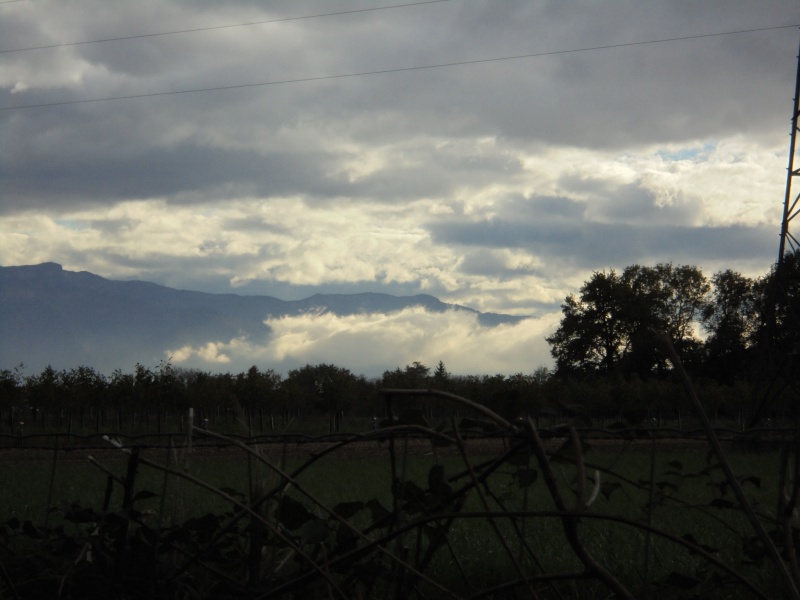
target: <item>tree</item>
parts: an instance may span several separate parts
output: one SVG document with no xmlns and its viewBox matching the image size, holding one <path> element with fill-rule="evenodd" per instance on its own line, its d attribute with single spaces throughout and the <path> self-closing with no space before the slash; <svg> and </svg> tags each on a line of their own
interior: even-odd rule
<svg viewBox="0 0 800 600">
<path fill-rule="evenodd" d="M 779 268 L 774 264 L 769 273 L 754 284 L 757 305 L 760 314 L 758 338 L 760 344 L 769 346 L 771 350 L 786 355 L 800 352 L 800 248 L 791 253 L 786 253 Z"/>
<path fill-rule="evenodd" d="M 357 388 L 358 379 L 348 369 L 326 364 L 320 364 L 315 366 L 307 365 L 301 368 L 289 371 L 282 387 L 287 392 L 302 403 L 310 404 L 323 411 L 334 412 L 346 408 L 352 400 Z"/>
<path fill-rule="evenodd" d="M 437 365 L 434 371 L 433 376 L 434 384 L 437 389 L 441 390 L 445 390 L 447 388 L 450 377 L 450 374 L 447 370 L 443 362 L 440 360 Z"/>
<path fill-rule="evenodd" d="M 624 270 L 622 279 L 630 289 L 628 297 L 629 304 L 625 309 L 632 338 L 627 358 L 632 363 L 627 370 L 645 377 L 654 371 L 663 372 L 666 368 L 666 360 L 662 350 L 654 344 L 653 330 L 665 332 L 671 339 L 684 365 L 689 367 L 698 362 L 697 350 L 702 346 L 695 334 L 695 329 L 707 300 L 710 284 L 699 268 L 687 265 L 675 266 L 671 263 L 659 263 L 655 267 L 631 266 Z"/>
<path fill-rule="evenodd" d="M 22 396 L 22 392 L 24 388 L 24 382 L 22 374 L 25 365 L 21 364 L 12 370 L 4 369 L 0 371 L 0 397 L 3 401 L 3 405 L 0 405 L 0 408 L 6 408 L 5 405 L 9 406 L 18 407 Z"/>
<path fill-rule="evenodd" d="M 758 313 L 753 280 L 731 270 L 717 272 L 712 278 L 713 290 L 702 311 L 702 325 L 709 334 L 705 342 L 706 358 L 705 373 L 723 383 L 732 383 L 733 379 L 744 372 L 758 326 Z"/>
<path fill-rule="evenodd" d="M 654 267 L 635 265 L 626 267 L 620 276 L 613 270 L 607 272 L 595 272 L 581 288 L 578 297 L 569 295 L 562 306 L 563 318 L 557 331 L 547 339 L 559 373 L 606 373 L 637 374 L 644 377 L 666 370 L 666 361 L 662 352 L 655 345 L 653 331 L 664 331 L 670 335 L 680 353 L 686 355 L 701 344 L 694 334 L 694 327 L 702 309 L 710 286 L 699 268 L 688 266 L 675 267 L 670 263 L 662 263 Z"/>
<path fill-rule="evenodd" d="M 26 378 L 25 385 L 29 403 L 32 410 L 43 409 L 49 410 L 57 406 L 58 393 L 62 380 L 61 373 L 56 372 L 49 364 L 38 376 L 30 376 Z"/>
<path fill-rule="evenodd" d="M 272 401 L 281 381 L 281 377 L 271 369 L 262 372 L 255 366 L 251 366 L 246 374 L 242 373 L 237 375 L 234 387 L 234 392 L 240 405 L 252 413 L 259 408 L 263 407 L 272 410 Z"/>
<path fill-rule="evenodd" d="M 557 371 L 562 374 L 573 373 L 612 372 L 617 364 L 630 339 L 630 333 L 625 315 L 626 306 L 627 286 L 614 271 L 607 272 L 595 272 L 581 288 L 579 297 L 568 295 L 562 306 L 563 318 L 556 332 L 545 340 L 551 345 L 551 353 L 556 361 Z"/>
</svg>

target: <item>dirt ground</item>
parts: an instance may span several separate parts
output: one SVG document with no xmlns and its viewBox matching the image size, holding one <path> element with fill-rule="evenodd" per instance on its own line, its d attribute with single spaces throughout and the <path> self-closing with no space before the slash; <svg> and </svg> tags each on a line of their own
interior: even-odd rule
<svg viewBox="0 0 800 600">
<path fill-rule="evenodd" d="M 298 442 L 256 444 L 253 448 L 271 458 L 281 456 L 284 452 L 291 457 L 310 457 L 336 446 L 329 454 L 336 458 L 355 458 L 386 455 L 389 451 L 389 441 L 350 441 L 344 444 L 328 442 Z M 406 441 L 402 439 L 395 440 L 395 450 L 399 453 L 406 451 L 413 455 L 458 455 L 460 450 L 456 446 L 433 447 L 429 440 L 411 438 Z M 92 456 L 99 459 L 119 458 L 122 450 L 106 447 L 59 449 L 57 455 L 58 461 L 81 462 Z M 0 461 L 52 461 L 54 454 L 53 449 L 0 446 Z M 211 444 L 202 441 L 192 445 L 191 460 L 203 460 L 229 456 L 233 458 L 242 456 L 245 452 L 241 448 Z M 506 443 L 503 439 L 479 438 L 465 440 L 465 448 L 470 455 L 495 455 L 503 452 Z M 661 439 L 656 442 L 658 451 L 681 450 L 707 451 L 709 445 L 703 440 L 684 439 Z M 165 460 L 167 448 L 143 447 L 142 456 L 161 462 Z M 648 451 L 651 447 L 650 440 L 633 440 L 627 442 L 629 451 Z M 594 447 L 618 447 L 626 442 L 616 439 L 596 439 L 589 442 Z M 554 438 L 544 441 L 550 451 L 564 443 L 565 439 Z M 175 450 L 179 456 L 184 457 L 184 448 L 178 446 Z"/>
</svg>

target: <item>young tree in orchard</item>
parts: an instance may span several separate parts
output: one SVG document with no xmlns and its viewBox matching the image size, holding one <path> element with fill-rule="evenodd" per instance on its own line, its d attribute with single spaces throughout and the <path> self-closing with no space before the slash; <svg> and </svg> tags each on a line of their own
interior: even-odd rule
<svg viewBox="0 0 800 600">
<path fill-rule="evenodd" d="M 352 403 L 358 387 L 359 379 L 347 369 L 327 364 L 320 364 L 315 366 L 310 365 L 289 371 L 281 386 L 288 396 L 305 404 L 314 406 L 320 410 L 332 413 L 345 408 Z"/>
<path fill-rule="evenodd" d="M 272 410 L 276 394 L 281 381 L 281 376 L 271 369 L 261 371 L 253 364 L 246 373 L 237 374 L 234 385 L 234 393 L 240 405 L 252 413 L 259 409 L 265 409 Z"/>
</svg>

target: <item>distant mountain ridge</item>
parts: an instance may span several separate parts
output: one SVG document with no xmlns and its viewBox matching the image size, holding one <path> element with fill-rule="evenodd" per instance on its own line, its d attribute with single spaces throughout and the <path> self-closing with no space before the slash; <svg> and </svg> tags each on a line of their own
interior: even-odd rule
<svg viewBox="0 0 800 600">
<path fill-rule="evenodd" d="M 35 370 L 50 364 L 63 368 L 85 365 L 104 370 L 128 366 L 132 356 L 144 364 L 160 361 L 167 349 L 232 339 L 244 335 L 266 340 L 271 333 L 265 319 L 314 313 L 342 316 L 361 314 L 387 314 L 413 307 L 422 307 L 433 314 L 450 310 L 465 311 L 475 314 L 482 325 L 490 327 L 506 323 L 515 323 L 526 317 L 480 312 L 467 307 L 445 303 L 430 295 L 396 296 L 381 293 L 319 294 L 301 300 L 287 301 L 268 296 L 247 296 L 178 290 L 148 282 L 110 280 L 91 273 L 66 271 L 57 263 L 44 263 L 39 265 L 0 267 L 0 368 L 11 368 L 21 362 Z"/>
</svg>

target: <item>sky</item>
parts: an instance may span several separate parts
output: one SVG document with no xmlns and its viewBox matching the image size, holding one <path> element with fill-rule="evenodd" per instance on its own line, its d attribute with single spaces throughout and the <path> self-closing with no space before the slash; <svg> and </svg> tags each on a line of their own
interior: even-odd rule
<svg viewBox="0 0 800 600">
<path fill-rule="evenodd" d="M 442 0 L 431 2 L 300 0 L 206 2 L 166 0 L 120 3 L 98 0 L 24 0 L 0 3 L 0 264 L 7 266 L 57 262 L 68 270 L 89 271 L 110 279 L 142 279 L 181 289 L 299 299 L 318 293 L 382 292 L 400 295 L 423 293 L 483 311 L 532 316 L 516 325 L 487 330 L 460 312 L 444 318 L 414 310 L 384 318 L 335 319 L 313 315 L 275 324 L 271 340 L 212 340 L 197 348 L 166 349 L 178 365 L 222 371 L 326 362 L 370 374 L 419 361 L 463 373 L 524 373 L 553 364 L 544 338 L 558 325 L 561 302 L 595 271 L 666 262 L 700 266 L 707 275 L 728 267 L 749 275 L 764 275 L 777 257 L 798 49 L 800 14 L 796 0 L 707 0 L 695 2 L 620 0 Z"/>
</svg>

